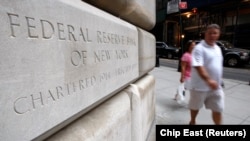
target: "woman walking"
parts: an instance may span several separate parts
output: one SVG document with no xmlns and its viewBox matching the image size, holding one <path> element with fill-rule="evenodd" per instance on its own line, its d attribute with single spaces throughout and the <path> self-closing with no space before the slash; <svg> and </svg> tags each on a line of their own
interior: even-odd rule
<svg viewBox="0 0 250 141">
<path fill-rule="evenodd" d="M 185 84 L 184 85 L 185 89 L 188 89 L 189 87 L 189 83 L 191 75 L 191 64 L 192 58 L 191 54 L 193 49 L 195 45 L 195 42 L 194 41 L 190 41 L 186 44 L 185 49 L 185 53 L 182 55 L 181 60 L 181 73 L 180 82 Z"/>
</svg>

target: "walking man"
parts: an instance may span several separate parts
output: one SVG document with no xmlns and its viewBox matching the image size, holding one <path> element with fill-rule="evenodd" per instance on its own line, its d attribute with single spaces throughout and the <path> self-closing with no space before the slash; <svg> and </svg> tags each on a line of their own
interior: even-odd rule
<svg viewBox="0 0 250 141">
<path fill-rule="evenodd" d="M 212 117 L 214 124 L 218 125 L 222 123 L 222 114 L 224 107 L 224 94 L 223 90 L 221 86 L 222 81 L 223 65 L 223 58 L 221 50 L 216 44 L 216 42 L 220 36 L 220 26 L 216 24 L 212 24 L 207 26 L 205 33 L 205 38 L 198 44 L 197 44 L 192 52 L 192 58 L 191 81 L 191 85 L 189 105 L 190 111 L 191 120 L 190 120 L 189 124 L 192 125 L 196 124 L 196 118 L 200 109 L 204 104 L 206 108 L 212 110 Z"/>
</svg>

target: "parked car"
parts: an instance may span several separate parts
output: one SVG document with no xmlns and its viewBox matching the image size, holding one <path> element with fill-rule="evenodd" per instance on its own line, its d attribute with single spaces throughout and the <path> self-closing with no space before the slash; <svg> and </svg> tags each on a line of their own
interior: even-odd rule
<svg viewBox="0 0 250 141">
<path fill-rule="evenodd" d="M 165 42 L 161 42 L 157 41 L 156 44 L 156 55 L 159 57 L 165 57 L 171 59 L 176 58 L 174 57 L 178 57 L 179 49 L 171 45 L 167 45 Z"/>
<path fill-rule="evenodd" d="M 249 64 L 250 58 L 250 50 L 242 49 L 234 47 L 231 43 L 227 41 L 220 40 L 216 42 L 219 47 L 221 48 L 224 59 L 224 64 L 225 66 L 234 67 L 238 67 L 242 65 Z M 196 41 L 196 43 L 198 43 L 201 41 Z"/>
</svg>

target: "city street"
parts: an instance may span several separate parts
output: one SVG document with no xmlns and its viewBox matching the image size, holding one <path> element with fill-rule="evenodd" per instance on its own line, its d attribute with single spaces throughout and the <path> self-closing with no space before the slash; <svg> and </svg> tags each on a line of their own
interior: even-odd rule
<svg viewBox="0 0 250 141">
<path fill-rule="evenodd" d="M 223 76 L 224 78 L 228 79 L 232 79 L 242 81 L 249 82 L 250 80 L 250 65 L 245 65 L 245 66 L 237 68 L 224 67 Z M 169 67 L 174 68 L 176 68 L 177 71 L 178 65 L 178 60 L 176 59 L 168 59 L 160 58 L 160 65 Z"/>
<path fill-rule="evenodd" d="M 187 105 L 189 98 L 189 93 L 187 90 L 187 94 L 183 103 L 179 104 L 173 99 L 176 93 L 176 90 L 179 85 L 179 78 L 180 74 L 177 70 L 177 67 L 174 68 L 174 63 L 169 63 L 172 62 L 178 62 L 174 60 L 160 59 L 162 66 L 156 67 L 153 71 L 149 72 L 155 77 L 156 81 L 155 91 L 156 101 L 156 108 L 155 125 L 187 125 L 190 119 L 189 110 Z M 250 97 L 249 93 L 250 87 L 247 82 L 236 80 L 224 78 L 224 82 L 226 87 L 224 88 L 225 96 L 225 110 L 223 114 L 223 125 L 250 125 L 250 108 L 249 110 L 250 102 L 249 104 Z M 213 123 L 210 110 L 208 110 L 203 106 L 199 113 L 197 117 L 197 125 L 212 125 Z M 156 134 L 155 130 L 155 126 L 153 126 L 150 134 L 147 141 L 156 141 L 155 138 Z M 171 67 L 163 66 L 167 64 L 173 66 Z M 177 66 L 177 63 L 175 65 Z"/>
</svg>

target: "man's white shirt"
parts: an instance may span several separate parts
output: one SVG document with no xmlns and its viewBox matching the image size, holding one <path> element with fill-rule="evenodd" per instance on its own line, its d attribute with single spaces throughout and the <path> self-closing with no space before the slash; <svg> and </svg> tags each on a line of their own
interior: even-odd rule
<svg viewBox="0 0 250 141">
<path fill-rule="evenodd" d="M 192 60 L 191 79 L 191 88 L 192 90 L 201 91 L 208 91 L 212 90 L 207 84 L 200 76 L 197 71 L 194 67 L 201 66 L 203 66 L 207 72 L 211 79 L 212 79 L 218 82 L 219 86 L 220 89 L 221 87 L 223 71 L 223 58 L 221 50 L 219 46 L 215 44 L 212 46 L 208 45 L 203 39 L 200 43 L 195 46 L 192 52 Z"/>
</svg>

